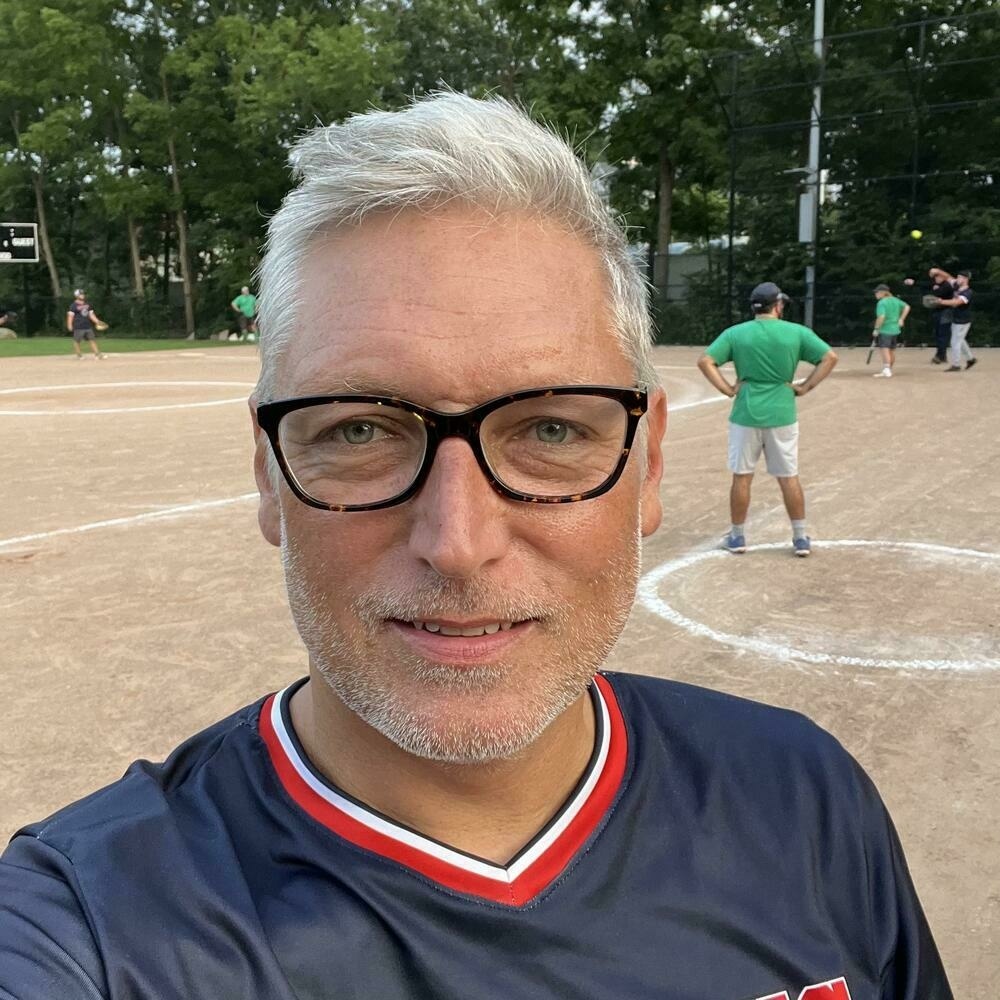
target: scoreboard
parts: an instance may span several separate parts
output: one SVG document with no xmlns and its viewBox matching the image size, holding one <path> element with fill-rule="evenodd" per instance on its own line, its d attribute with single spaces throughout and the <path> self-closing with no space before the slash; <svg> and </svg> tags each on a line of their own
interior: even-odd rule
<svg viewBox="0 0 1000 1000">
<path fill-rule="evenodd" d="M 37 232 L 37 223 L 0 223 L 0 263 L 23 262 L 39 263 L 39 252 Z"/>
</svg>

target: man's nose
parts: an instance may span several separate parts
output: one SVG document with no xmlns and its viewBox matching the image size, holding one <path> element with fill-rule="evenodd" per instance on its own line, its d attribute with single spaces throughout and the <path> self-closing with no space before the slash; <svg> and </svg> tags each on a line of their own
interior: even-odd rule
<svg viewBox="0 0 1000 1000">
<path fill-rule="evenodd" d="M 506 507 L 512 503 L 495 492 L 480 468 L 469 444 L 459 438 L 448 438 L 440 443 L 428 477 L 413 502 L 414 520 L 410 535 L 410 551 L 445 578 L 471 579 L 485 567 L 504 556 L 509 544 Z"/>
</svg>

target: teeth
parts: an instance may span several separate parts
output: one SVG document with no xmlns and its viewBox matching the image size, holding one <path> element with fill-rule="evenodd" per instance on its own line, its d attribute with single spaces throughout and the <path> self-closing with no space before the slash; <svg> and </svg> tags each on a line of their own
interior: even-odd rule
<svg viewBox="0 0 1000 1000">
<path fill-rule="evenodd" d="M 493 623 L 482 626 L 465 628 L 444 626 L 431 622 L 426 622 L 418 620 L 411 620 L 414 628 L 453 637 L 475 637 L 495 634 L 501 630 L 507 631 L 512 628 L 513 623 L 509 621 Z"/>
</svg>

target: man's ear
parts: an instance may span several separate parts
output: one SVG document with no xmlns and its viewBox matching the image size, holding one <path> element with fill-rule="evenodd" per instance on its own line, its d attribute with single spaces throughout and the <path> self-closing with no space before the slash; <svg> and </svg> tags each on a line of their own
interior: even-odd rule
<svg viewBox="0 0 1000 1000">
<path fill-rule="evenodd" d="M 666 394 L 662 387 L 656 389 L 650 397 L 645 419 L 647 423 L 646 446 L 646 473 L 641 489 L 641 527 L 644 538 L 652 535 L 658 528 L 662 520 L 662 502 L 660 496 L 660 488 L 663 472 L 663 458 L 662 447 L 667 425 L 668 414 Z"/>
<path fill-rule="evenodd" d="M 266 434 L 260 429 L 256 416 L 257 398 L 255 393 L 249 397 L 248 402 L 255 445 L 254 460 L 254 474 L 260 497 L 258 512 L 258 523 L 264 538 L 273 545 L 281 547 L 279 484 L 272 481 L 268 466 L 273 465 L 271 446 Z"/>
</svg>

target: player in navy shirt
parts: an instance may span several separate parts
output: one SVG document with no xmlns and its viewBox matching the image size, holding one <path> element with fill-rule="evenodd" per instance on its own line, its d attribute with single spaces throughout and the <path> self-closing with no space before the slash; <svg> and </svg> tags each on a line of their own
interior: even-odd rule
<svg viewBox="0 0 1000 1000">
<path fill-rule="evenodd" d="M 831 737 L 797 714 L 668 681 L 599 672 L 628 615 L 638 582 L 640 538 L 658 529 L 666 403 L 652 367 L 645 292 L 622 233 L 591 189 L 587 172 L 565 144 L 506 103 L 443 94 L 393 114 L 371 113 L 305 136 L 295 151 L 300 182 L 272 221 L 262 276 L 262 376 L 253 397 L 261 532 L 282 551 L 291 610 L 309 655 L 309 676 L 193 737 L 160 766 L 138 761 L 119 782 L 16 834 L 0 862 L 0 1000 L 361 1000 L 510 1000 L 947 1000 L 952 996 L 885 808 L 863 771 Z"/>
<path fill-rule="evenodd" d="M 84 340 L 89 342 L 92 354 L 95 359 L 101 359 L 105 356 L 100 352 L 95 333 L 95 324 L 99 330 L 107 327 L 98 317 L 86 297 L 86 293 L 81 289 L 75 289 L 74 298 L 68 309 L 66 317 L 67 331 L 72 334 L 75 358 L 79 361 L 82 357 L 80 344 Z"/>
<path fill-rule="evenodd" d="M 968 333 L 972 322 L 972 312 L 973 292 L 971 288 L 971 271 L 963 270 L 954 279 L 954 289 L 949 298 L 938 298 L 939 305 L 943 307 L 952 307 L 951 320 L 951 341 L 950 345 L 951 365 L 946 371 L 955 372 L 962 370 L 961 363 L 965 361 L 965 370 L 970 369 L 978 362 L 967 342 Z"/>
</svg>

